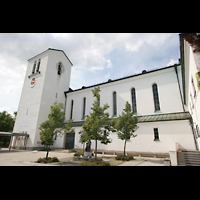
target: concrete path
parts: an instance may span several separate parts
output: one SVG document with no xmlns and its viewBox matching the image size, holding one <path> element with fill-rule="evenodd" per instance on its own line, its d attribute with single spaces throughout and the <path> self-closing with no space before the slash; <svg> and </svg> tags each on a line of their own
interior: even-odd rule
<svg viewBox="0 0 200 200">
<path fill-rule="evenodd" d="M 143 157 L 134 157 L 135 160 L 131 160 L 122 164 L 118 165 L 119 166 L 164 166 L 164 158 L 159 158 Z"/>
</svg>

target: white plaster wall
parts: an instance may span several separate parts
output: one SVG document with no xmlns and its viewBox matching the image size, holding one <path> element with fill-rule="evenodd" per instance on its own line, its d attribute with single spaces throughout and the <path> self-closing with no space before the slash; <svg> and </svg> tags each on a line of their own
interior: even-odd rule
<svg viewBox="0 0 200 200">
<path fill-rule="evenodd" d="M 182 149 L 195 150 L 195 146 L 191 128 L 188 120 L 181 120 L 179 121 L 158 122 L 140 123 L 138 124 L 139 128 L 135 133 L 137 134 L 137 137 L 131 139 L 127 142 L 126 147 L 127 151 L 150 152 L 156 153 L 169 153 L 170 144 L 175 142 L 179 143 Z M 98 149 L 103 150 L 110 150 L 123 151 L 124 142 L 118 138 L 116 133 L 110 133 L 110 138 L 112 139 L 112 143 L 108 144 L 109 145 L 104 145 L 98 142 Z M 79 141 L 80 135 L 77 133 L 83 128 L 79 127 L 75 127 L 75 148 L 83 149 L 83 145 Z M 154 141 L 154 128 L 158 128 L 159 136 L 160 141 Z M 91 148 L 95 150 L 95 141 L 92 140 L 92 144 Z"/>
<path fill-rule="evenodd" d="M 40 107 L 37 125 L 37 128 L 35 136 L 35 146 L 37 145 L 37 141 L 40 141 L 39 131 L 39 127 L 42 122 L 48 119 L 48 115 L 50 112 L 50 106 L 52 106 L 54 102 L 63 103 L 65 106 L 65 96 L 64 91 L 68 90 L 69 89 L 69 85 L 71 69 L 71 65 L 65 55 L 60 51 L 49 50 L 48 52 L 48 56 L 49 56 L 47 68 L 45 78 Z M 65 69 L 64 73 L 61 73 L 61 75 L 58 75 L 57 72 L 56 64 L 61 61 L 62 62 Z M 56 96 L 56 92 L 57 94 L 57 99 Z"/>
<path fill-rule="evenodd" d="M 13 131 L 14 132 L 22 132 L 27 131 L 28 135 L 29 133 L 29 138 L 27 142 L 27 147 L 31 147 L 34 145 L 34 141 L 39 111 L 43 85 L 44 81 L 45 74 L 47 62 L 48 62 L 48 54 L 49 53 L 45 52 L 44 53 L 39 55 L 28 61 L 28 64 L 23 87 L 19 105 L 17 113 L 17 116 Z M 41 73 L 33 76 L 30 78 L 27 77 L 32 74 L 32 70 L 34 62 L 39 60 L 37 59 L 41 58 L 41 60 L 40 69 Z M 35 86 L 31 88 L 30 86 L 30 82 L 33 77 L 37 78 L 36 84 Z M 23 142 L 19 140 L 16 144 L 17 146 L 21 146 Z M 14 144 L 14 139 L 13 142 Z"/>
<path fill-rule="evenodd" d="M 65 105 L 65 98 L 64 91 L 69 90 L 69 85 L 71 70 L 71 65 L 65 55 L 61 51 L 49 50 L 44 52 L 29 60 L 23 88 L 19 105 L 16 122 L 14 127 L 13 132 L 20 132 L 25 131 L 29 134 L 29 138 L 27 142 L 27 147 L 33 147 L 42 146 L 37 143 L 40 141 L 39 131 L 39 127 L 42 122 L 46 120 L 50 111 L 50 106 L 56 101 Z M 40 70 L 41 73 L 33 76 L 29 79 L 28 76 L 32 74 L 32 70 L 35 59 L 37 62 L 39 58 L 41 59 Z M 61 76 L 57 74 L 56 64 L 60 61 L 64 64 L 65 70 L 61 75 Z M 38 78 L 35 86 L 31 88 L 30 85 L 30 80 L 34 77 Z M 17 146 L 21 146 L 23 142 L 19 140 L 16 144 Z M 55 97 L 57 92 L 57 98 Z M 26 112 L 28 108 L 28 113 Z"/>
<path fill-rule="evenodd" d="M 200 129 L 200 94 L 197 84 L 196 74 L 198 71 L 194 57 L 194 54 L 192 49 L 189 44 L 185 41 L 184 42 L 184 49 L 185 55 L 184 53 L 185 59 L 185 65 L 186 71 L 185 69 L 186 77 L 186 97 L 187 101 L 186 101 L 188 109 L 193 119 L 194 129 L 196 129 L 196 125 L 198 125 Z M 192 78 L 193 76 L 194 85 L 196 92 L 196 97 L 194 97 L 194 90 L 192 84 Z M 198 141 L 200 140 L 196 140 L 199 146 L 200 149 L 200 144 Z M 200 54 L 198 53 L 197 57 L 199 56 L 200 58 Z M 194 106 L 192 109 L 192 102 Z M 192 95 L 192 99 L 190 95 L 190 93 Z"/>
<path fill-rule="evenodd" d="M 183 112 L 181 97 L 179 90 L 177 79 L 174 68 L 173 67 L 167 69 L 146 74 L 106 84 L 100 86 L 101 91 L 100 94 L 100 105 L 107 103 L 110 107 L 108 111 L 111 117 L 113 114 L 113 91 L 116 91 L 117 95 L 117 115 L 121 114 L 125 106 L 125 102 L 128 101 L 131 103 L 131 89 L 134 87 L 136 91 L 137 115 L 150 115 L 155 114 L 152 87 L 153 84 L 156 83 L 158 87 L 159 98 L 161 111 L 159 112 L 162 113 Z M 82 118 L 83 102 L 83 98 L 86 97 L 86 114 L 89 114 L 90 109 L 94 100 L 91 90 L 94 88 L 85 89 L 69 93 L 68 92 L 67 96 L 66 119 L 69 120 L 70 116 L 71 108 L 71 100 L 74 99 L 73 112 L 73 117 L 74 121 L 80 121 Z"/>
</svg>

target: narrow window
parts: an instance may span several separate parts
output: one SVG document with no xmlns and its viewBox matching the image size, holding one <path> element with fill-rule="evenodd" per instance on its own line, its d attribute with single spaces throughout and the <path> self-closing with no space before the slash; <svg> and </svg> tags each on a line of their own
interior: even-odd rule
<svg viewBox="0 0 200 200">
<path fill-rule="evenodd" d="M 153 91 L 154 101 L 155 111 L 159 111 L 160 110 L 159 99 L 158 93 L 157 84 L 153 84 L 152 89 L 153 87 Z"/>
<path fill-rule="evenodd" d="M 98 106 L 100 106 L 100 94 L 98 100 L 97 98 L 98 102 Z"/>
<path fill-rule="evenodd" d="M 200 126 L 196 125 L 196 132 L 198 137 L 200 137 L 200 132 L 199 127 Z"/>
<path fill-rule="evenodd" d="M 38 62 L 36 72 L 39 72 L 41 59 L 39 59 Z"/>
<path fill-rule="evenodd" d="M 159 140 L 159 137 L 158 128 L 154 128 L 154 141 Z"/>
<path fill-rule="evenodd" d="M 32 73 L 33 75 L 35 73 L 36 63 L 36 61 L 35 61 L 33 66 Z"/>
<path fill-rule="evenodd" d="M 71 108 L 70 121 L 72 119 L 73 113 L 73 100 L 71 100 Z"/>
<path fill-rule="evenodd" d="M 113 115 L 116 116 L 117 114 L 117 105 L 116 92 L 113 92 Z"/>
<path fill-rule="evenodd" d="M 57 132 L 54 136 L 54 140 L 58 139 L 57 138 Z"/>
<path fill-rule="evenodd" d="M 56 99 L 57 97 L 57 92 L 56 94 Z"/>
<path fill-rule="evenodd" d="M 193 76 L 191 80 L 194 93 L 194 99 L 196 96 L 196 91 L 193 79 Z"/>
<path fill-rule="evenodd" d="M 58 74 L 61 75 L 61 63 L 59 61 L 58 68 Z"/>
<path fill-rule="evenodd" d="M 190 92 L 191 102 L 192 109 L 194 109 L 194 106 L 192 94 Z"/>
<path fill-rule="evenodd" d="M 136 103 L 136 99 L 135 88 L 133 88 L 131 89 L 132 103 L 132 111 L 133 113 L 137 113 Z"/>
<path fill-rule="evenodd" d="M 84 96 L 83 101 L 83 108 L 82 119 L 84 119 L 85 113 L 86 102 L 86 98 Z"/>
</svg>

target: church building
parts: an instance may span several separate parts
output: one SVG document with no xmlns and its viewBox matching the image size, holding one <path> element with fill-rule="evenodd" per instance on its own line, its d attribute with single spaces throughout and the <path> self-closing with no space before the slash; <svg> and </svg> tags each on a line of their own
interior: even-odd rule
<svg viewBox="0 0 200 200">
<path fill-rule="evenodd" d="M 15 124 L 13 132 L 20 133 L 27 133 L 29 136 L 26 142 L 26 149 L 42 149 L 39 133 L 39 127 L 42 122 L 46 120 L 50 111 L 50 107 L 55 102 L 62 103 L 66 106 L 65 111 L 65 117 L 66 121 L 72 119 L 74 120 L 72 124 L 75 130 L 72 134 L 66 133 L 61 137 L 57 137 L 52 148 L 72 149 L 78 151 L 82 150 L 84 145 L 79 142 L 80 137 L 79 133 L 84 123 L 84 115 L 88 115 L 91 109 L 94 98 L 91 90 L 98 85 L 101 89 L 100 96 L 100 106 L 107 104 L 110 106 L 108 110 L 111 117 L 117 117 L 122 113 L 127 100 L 132 106 L 132 110 L 138 117 L 138 125 L 139 129 L 136 131 L 137 137 L 130 139 L 126 146 L 126 152 L 153 154 L 169 154 L 170 149 L 178 144 L 178 148 L 188 150 L 194 151 L 199 149 L 200 141 L 200 131 L 199 133 L 200 119 L 200 98 L 198 84 L 198 80 L 196 76 L 200 70 L 200 57 L 199 53 L 193 53 L 193 49 L 183 38 L 184 34 L 180 34 L 180 63 L 165 67 L 149 71 L 143 70 L 141 73 L 113 80 L 109 79 L 107 82 L 75 89 L 70 89 L 70 79 L 72 63 L 64 51 L 50 48 L 29 59 Z M 124 141 L 118 139 L 117 134 L 111 132 L 109 136 L 112 140 L 112 143 L 105 145 L 98 142 L 98 152 L 123 152 Z M 21 148 L 25 145 L 23 136 L 15 137 L 12 142 L 12 148 Z M 91 148 L 93 151 L 95 142 L 93 140 Z"/>
</svg>

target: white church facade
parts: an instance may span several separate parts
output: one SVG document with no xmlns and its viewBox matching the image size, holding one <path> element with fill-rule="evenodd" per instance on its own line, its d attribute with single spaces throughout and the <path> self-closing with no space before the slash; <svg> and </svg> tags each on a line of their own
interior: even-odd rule
<svg viewBox="0 0 200 200">
<path fill-rule="evenodd" d="M 39 54 L 29 59 L 16 120 L 13 132 L 20 133 L 27 133 L 29 136 L 26 145 L 26 149 L 38 149 L 42 148 L 39 135 L 39 125 L 46 120 L 50 110 L 50 106 L 55 102 L 66 104 L 65 115 L 66 121 L 70 119 L 75 120 L 72 124 L 75 130 L 74 134 L 65 133 L 63 137 L 58 137 L 55 141 L 53 148 L 72 149 L 79 151 L 83 149 L 83 144 L 79 143 L 80 136 L 78 132 L 81 130 L 84 122 L 84 116 L 90 113 L 94 98 L 91 90 L 98 85 L 101 89 L 100 96 L 100 107 L 106 103 L 110 106 L 108 110 L 110 117 L 117 117 L 125 107 L 125 102 L 130 101 L 134 114 L 138 116 L 138 123 L 139 129 L 136 131 L 137 137 L 131 138 L 126 147 L 127 152 L 140 152 L 154 154 L 169 154 L 170 149 L 178 143 L 180 149 L 195 150 L 199 150 L 199 125 L 198 110 L 200 110 L 200 102 L 195 74 L 199 70 L 190 46 L 180 35 L 180 42 L 181 56 L 180 63 L 170 66 L 150 71 L 143 71 L 138 74 L 114 80 L 110 79 L 106 82 L 74 90 L 69 87 L 70 83 L 71 68 L 73 65 L 67 56 L 62 50 L 52 49 L 50 48 Z M 122 140 L 118 139 L 116 133 L 109 133 L 113 143 L 105 145 L 98 142 L 98 151 L 103 152 L 122 152 L 124 143 Z M 16 148 L 23 147 L 24 141 L 22 136 L 12 140 L 12 146 Z M 92 141 L 91 149 L 94 149 L 94 141 Z"/>
</svg>

